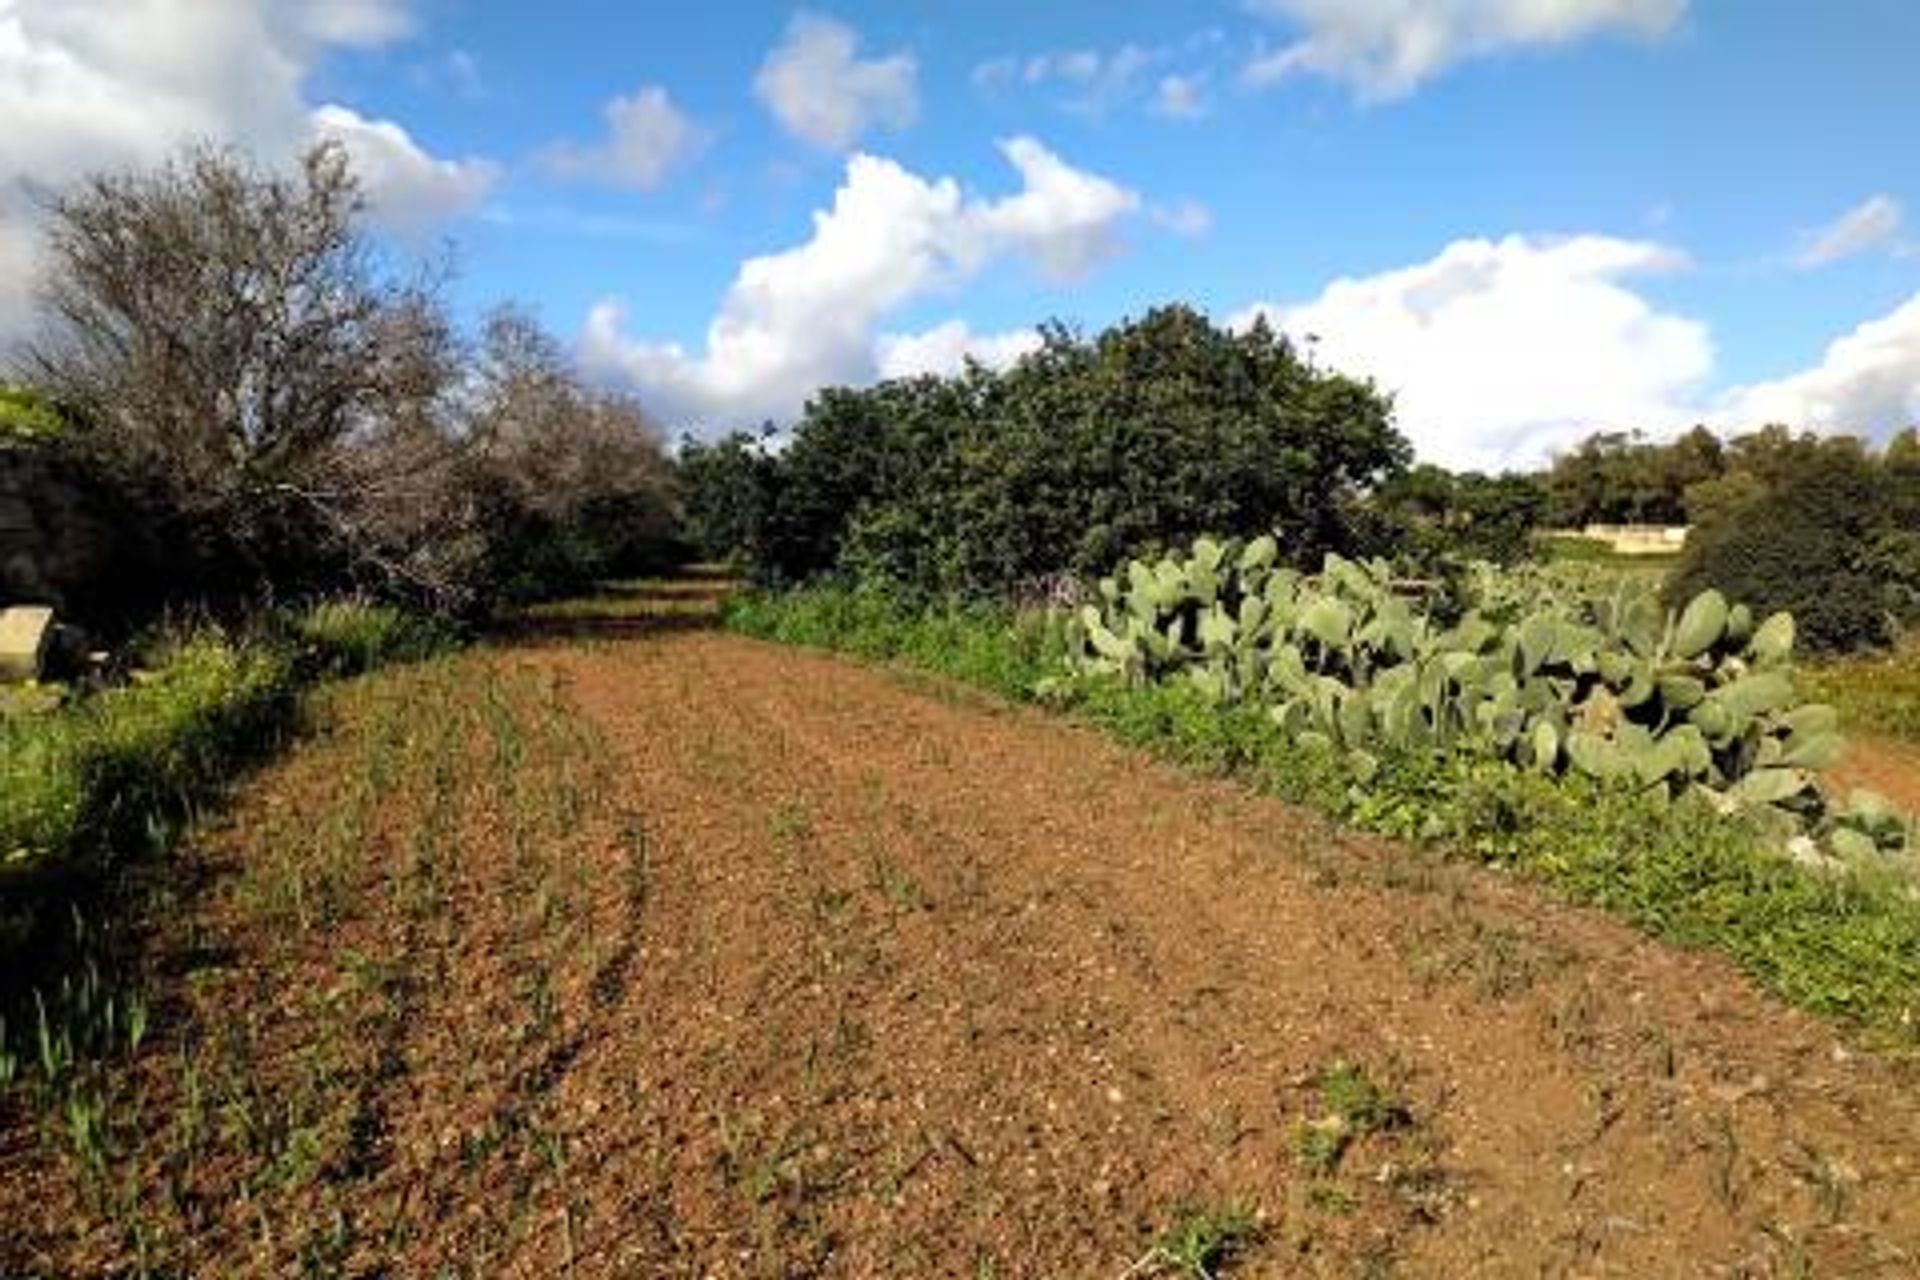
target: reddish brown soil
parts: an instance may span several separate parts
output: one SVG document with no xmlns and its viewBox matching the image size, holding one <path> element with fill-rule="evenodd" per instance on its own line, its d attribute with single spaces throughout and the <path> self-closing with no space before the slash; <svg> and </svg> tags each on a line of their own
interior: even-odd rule
<svg viewBox="0 0 1920 1280">
<path fill-rule="evenodd" d="M 539 934 L 526 902 L 560 863 L 505 838 L 500 810 L 479 790 L 464 794 L 461 858 L 423 937 L 380 942 L 407 922 L 378 896 L 335 935 L 288 947 L 238 933 L 268 1009 L 350 942 L 432 969 L 398 1020 L 376 1098 L 381 1138 L 327 1204 L 382 1228 L 346 1249 L 346 1275 L 1123 1276 L 1185 1207 L 1256 1209 L 1265 1233 L 1231 1275 L 1900 1277 L 1920 1274 L 1920 1111 L 1912 1069 L 1847 1046 L 1833 1028 L 1764 997 L 1720 960 L 1678 952 L 1495 876 L 1340 832 L 1284 806 L 1161 766 L 1062 721 L 883 671 L 709 632 L 678 630 L 605 643 L 529 646 L 493 661 L 549 674 L 603 739 L 604 804 L 553 843 L 577 871 L 565 945 Z M 1405 1102 L 1405 1122 L 1356 1142 L 1333 1170 L 1308 1168 L 1298 1135 L 1325 1111 L 1314 1081 L 1334 1063 L 1355 1064 Z M 238 1207 L 209 1217 L 230 1232 L 195 1252 L 198 1274 L 297 1274 L 293 1256 L 248 1235 Z M 0 1224 L 75 1211 L 18 1143 L 0 1155 Z M 502 1113 L 550 1135 L 564 1172 L 541 1177 L 530 1155 L 492 1164 L 454 1154 Z M 508 1036 L 529 945 L 551 962 L 559 1032 L 546 1040 Z M 321 801 L 310 751 L 260 779 L 235 812 L 241 830 L 274 805 Z M 72 1244 L 36 1228 L 33 1257 L 99 1262 L 115 1249 L 103 1230 Z"/>
<path fill-rule="evenodd" d="M 1860 735 L 1850 737 L 1845 754 L 1826 777 L 1829 793 L 1844 801 L 1855 787 L 1876 791 L 1906 812 L 1920 814 L 1920 745 L 1885 737 Z"/>
</svg>

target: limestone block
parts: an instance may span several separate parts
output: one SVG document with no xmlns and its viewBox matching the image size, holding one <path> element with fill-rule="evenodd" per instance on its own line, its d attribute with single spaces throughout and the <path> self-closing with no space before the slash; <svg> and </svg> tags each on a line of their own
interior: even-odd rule
<svg viewBox="0 0 1920 1280">
<path fill-rule="evenodd" d="M 54 612 L 49 606 L 21 605 L 0 609 L 0 681 L 21 682 L 38 679 L 54 630 Z"/>
</svg>

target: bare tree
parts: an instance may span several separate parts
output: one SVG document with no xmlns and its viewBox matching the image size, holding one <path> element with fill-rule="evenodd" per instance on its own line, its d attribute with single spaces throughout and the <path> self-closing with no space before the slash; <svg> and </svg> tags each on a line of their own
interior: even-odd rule
<svg viewBox="0 0 1920 1280">
<path fill-rule="evenodd" d="M 457 448 L 443 425 L 447 393 L 461 372 L 460 351 L 432 276 L 402 281 L 385 272 L 361 225 L 362 197 L 341 147 L 323 144 L 307 152 L 293 174 L 269 170 L 232 151 L 203 146 L 158 169 L 97 175 L 48 199 L 50 268 L 43 291 L 44 330 L 24 351 L 23 370 L 76 416 L 75 445 L 106 473 L 146 500 L 202 558 L 248 586 L 299 589 L 344 575 L 408 593 L 438 607 L 459 607 L 469 597 L 478 556 L 471 504 L 459 484 Z"/>
<path fill-rule="evenodd" d="M 469 387 L 468 440 L 480 491 L 486 494 L 496 573 L 524 591 L 563 590 L 597 574 L 619 570 L 672 535 L 675 523 L 670 471 L 659 431 L 633 399 L 585 385 L 556 341 L 522 310 L 503 306 L 486 319 Z"/>
</svg>

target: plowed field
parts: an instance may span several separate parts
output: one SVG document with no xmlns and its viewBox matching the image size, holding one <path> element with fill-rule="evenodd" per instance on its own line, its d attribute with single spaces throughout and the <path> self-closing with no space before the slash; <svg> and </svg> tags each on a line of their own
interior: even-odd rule
<svg viewBox="0 0 1920 1280">
<path fill-rule="evenodd" d="M 523 641 L 358 682 L 326 699 L 313 741 L 253 780 L 187 856 L 201 886 L 154 921 L 156 1027 L 113 1103 L 99 1167 L 24 1114 L 11 1117 L 0 1153 L 0 1275 L 161 1273 L 202 1275 L 1089 1276 L 1212 1274 L 1291 1276 L 1907 1276 L 1920 1274 L 1920 1098 L 1911 1069 L 1848 1046 L 1833 1028 L 1761 995 L 1722 962 L 1677 951 L 1494 875 L 1343 833 L 1285 806 L 1156 764 L 1063 721 L 848 662 L 679 625 Z"/>
</svg>

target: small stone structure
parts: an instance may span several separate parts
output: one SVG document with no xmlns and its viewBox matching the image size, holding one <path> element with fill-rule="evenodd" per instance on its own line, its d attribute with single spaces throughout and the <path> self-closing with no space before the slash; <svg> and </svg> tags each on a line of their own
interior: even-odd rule
<svg viewBox="0 0 1920 1280">
<path fill-rule="evenodd" d="M 1689 531 L 1687 526 L 1629 525 L 1588 524 L 1577 536 L 1607 544 L 1614 553 L 1625 556 L 1657 556 L 1678 554 L 1683 548 Z"/>
<path fill-rule="evenodd" d="M 54 636 L 54 612 L 50 607 L 29 605 L 0 608 L 0 682 L 24 682 L 38 679 Z"/>
</svg>

